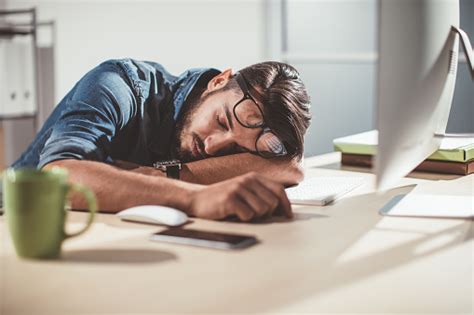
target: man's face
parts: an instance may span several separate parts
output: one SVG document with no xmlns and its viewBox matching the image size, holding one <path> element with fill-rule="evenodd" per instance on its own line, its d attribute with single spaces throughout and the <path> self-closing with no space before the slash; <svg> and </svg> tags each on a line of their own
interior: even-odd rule
<svg viewBox="0 0 474 315">
<path fill-rule="evenodd" d="M 189 108 L 189 112 L 184 115 L 179 134 L 179 150 L 178 155 L 184 161 L 191 161 L 203 159 L 208 157 L 225 155 L 242 152 L 256 152 L 255 143 L 258 136 L 261 132 L 263 128 L 247 128 L 242 126 L 236 119 L 233 113 L 233 107 L 243 96 L 243 92 L 231 90 L 223 91 L 218 88 L 205 95 Z M 243 102 L 251 102 L 249 99 Z"/>
</svg>

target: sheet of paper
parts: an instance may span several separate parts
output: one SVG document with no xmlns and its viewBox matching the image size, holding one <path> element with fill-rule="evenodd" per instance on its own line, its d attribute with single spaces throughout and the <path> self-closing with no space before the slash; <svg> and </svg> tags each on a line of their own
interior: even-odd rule
<svg viewBox="0 0 474 315">
<path fill-rule="evenodd" d="M 463 147 L 461 148 L 466 148 L 466 149 L 474 146 L 474 137 L 459 138 L 453 137 L 447 137 L 442 140 L 440 147 L 441 150 L 453 150 Z"/>
<path fill-rule="evenodd" d="M 378 131 L 376 130 L 369 131 L 345 137 L 334 139 L 334 143 L 344 143 L 364 145 L 378 145 Z M 454 150 L 460 148 L 469 148 L 474 146 L 474 137 L 446 137 L 442 139 L 440 146 L 440 150 Z"/>
<path fill-rule="evenodd" d="M 474 196 L 445 195 L 425 194 L 416 194 L 410 193 L 410 194 L 394 196 L 379 212 L 384 215 L 393 216 L 435 217 L 456 218 L 469 218 L 474 219 Z"/>
<path fill-rule="evenodd" d="M 373 130 L 365 132 L 340 138 L 334 139 L 334 143 L 347 143 L 351 144 L 370 145 L 377 145 L 378 141 L 378 131 L 376 130 Z"/>
</svg>

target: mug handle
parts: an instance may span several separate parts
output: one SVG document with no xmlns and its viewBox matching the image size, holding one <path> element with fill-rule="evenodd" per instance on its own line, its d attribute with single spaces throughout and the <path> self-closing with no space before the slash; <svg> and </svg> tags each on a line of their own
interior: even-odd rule
<svg viewBox="0 0 474 315">
<path fill-rule="evenodd" d="M 88 188 L 82 185 L 78 184 L 68 184 L 68 191 L 75 191 L 83 194 L 88 204 L 88 208 L 90 213 L 88 220 L 84 228 L 77 232 L 70 234 L 64 231 L 64 237 L 65 239 L 77 236 L 83 233 L 89 229 L 94 219 L 95 214 L 97 210 L 97 202 L 94 193 Z"/>
</svg>

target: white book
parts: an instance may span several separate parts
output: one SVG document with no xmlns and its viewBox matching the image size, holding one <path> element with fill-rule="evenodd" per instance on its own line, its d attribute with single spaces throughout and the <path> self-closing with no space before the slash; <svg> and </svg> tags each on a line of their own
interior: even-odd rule
<svg viewBox="0 0 474 315">
<path fill-rule="evenodd" d="M 368 150 L 375 150 L 378 143 L 378 130 L 372 130 L 370 131 L 364 132 L 348 136 L 337 138 L 333 140 L 333 144 L 337 147 L 356 146 L 361 146 L 369 148 L 372 148 Z M 469 148 L 474 147 L 474 137 L 446 137 L 442 139 L 440 146 L 438 150 L 454 150 L 462 148 Z M 369 152 L 363 152 L 366 154 L 375 154 L 375 151 L 371 151 Z"/>
</svg>

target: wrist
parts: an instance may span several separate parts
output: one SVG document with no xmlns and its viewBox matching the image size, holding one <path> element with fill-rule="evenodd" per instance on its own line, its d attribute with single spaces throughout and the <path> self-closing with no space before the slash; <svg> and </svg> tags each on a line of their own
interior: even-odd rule
<svg viewBox="0 0 474 315">
<path fill-rule="evenodd" d="M 129 171 L 137 174 L 141 174 L 145 175 L 154 176 L 166 177 L 166 174 L 161 171 L 156 169 L 152 167 L 144 166 L 134 163 L 126 161 L 118 160 L 116 160 L 112 165 L 119 169 Z"/>
<path fill-rule="evenodd" d="M 179 209 L 183 211 L 189 215 L 193 215 L 192 208 L 192 203 L 195 196 L 198 192 L 205 188 L 205 186 L 197 184 L 180 181 L 172 180 L 178 186 L 176 191 L 172 194 L 170 199 L 168 203 L 170 207 Z"/>
</svg>

